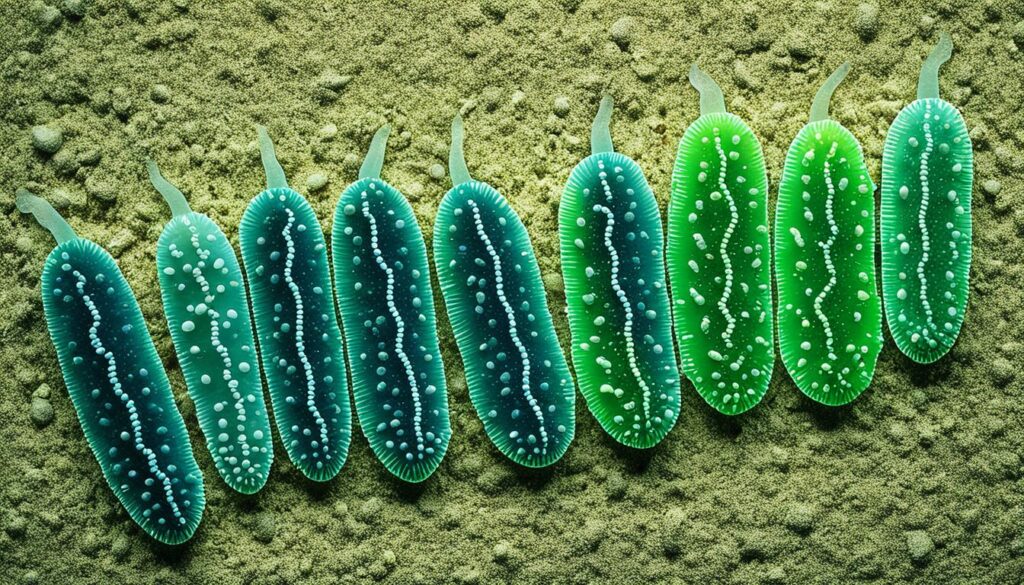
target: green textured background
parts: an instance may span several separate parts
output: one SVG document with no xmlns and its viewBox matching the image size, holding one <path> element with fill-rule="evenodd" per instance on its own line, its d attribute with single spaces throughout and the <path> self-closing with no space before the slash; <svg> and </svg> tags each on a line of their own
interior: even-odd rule
<svg viewBox="0 0 1024 585">
<path fill-rule="evenodd" d="M 1024 573 L 1023 387 L 1024 283 L 1024 111 L 1020 110 L 1024 6 L 1011 0 L 853 3 L 774 0 L 628 3 L 597 1 L 376 2 L 365 8 L 259 0 L 237 6 L 196 0 L 49 0 L 67 13 L 58 24 L 42 3 L 0 0 L 0 393 L 0 582 L 83 583 L 485 583 L 690 582 L 787 583 L 859 581 L 1018 583 Z M 918 69 L 941 28 L 951 31 L 957 48 L 940 76 L 943 96 L 963 110 L 976 148 L 975 249 L 971 298 L 962 335 L 950 354 L 930 367 L 914 366 L 887 340 L 872 387 L 849 407 L 828 410 L 801 396 L 778 364 L 765 402 L 736 420 L 716 415 L 685 382 L 681 418 L 665 442 L 648 455 L 617 448 L 577 400 L 578 433 L 564 460 L 547 472 L 522 472 L 491 447 L 469 402 L 450 326 L 438 311 L 455 434 L 445 461 L 423 488 L 406 488 L 390 478 L 357 432 L 343 473 L 325 486 L 315 486 L 289 465 L 275 432 L 276 459 L 267 488 L 254 498 L 232 494 L 218 479 L 206 452 L 162 316 L 153 253 L 167 210 L 145 179 L 143 159 L 152 155 L 188 195 L 191 205 L 217 220 L 237 246 L 237 226 L 247 201 L 264 186 L 252 124 L 267 123 L 292 184 L 308 195 L 326 230 L 340 192 L 355 176 L 369 139 L 385 117 L 395 125 L 383 177 L 409 196 L 426 234 L 449 181 L 433 179 L 428 169 L 446 161 L 450 119 L 460 107 L 466 112 L 470 169 L 507 195 L 532 235 L 564 348 L 568 347 L 556 228 L 558 199 L 572 166 L 589 153 L 589 126 L 602 90 L 610 88 L 618 104 L 612 127 L 617 149 L 639 162 L 664 209 L 677 142 L 699 106 L 684 74 L 694 59 L 723 85 L 729 110 L 746 119 L 765 146 L 773 202 L 785 149 L 803 124 L 815 89 L 844 58 L 855 66 L 833 101 L 832 114 L 860 139 L 877 184 L 884 133 L 900 108 L 914 98 Z M 134 526 L 105 485 L 78 426 L 42 318 L 38 276 L 53 240 L 14 209 L 14 191 L 26 186 L 61 206 L 79 232 L 111 250 L 135 290 L 168 370 L 207 481 L 207 512 L 192 543 L 174 550 L 156 545 Z M 33 149 L 31 127 L 41 123 L 63 130 L 64 145 L 52 159 Z M 52 404 L 53 421 L 39 429 L 29 416 L 39 414 Z M 324 172 L 330 184 L 310 194 L 307 178 Z M 49 400 L 31 397 L 43 383 L 51 388 Z M 71 19 L 76 3 L 85 6 L 85 18 Z"/>
</svg>

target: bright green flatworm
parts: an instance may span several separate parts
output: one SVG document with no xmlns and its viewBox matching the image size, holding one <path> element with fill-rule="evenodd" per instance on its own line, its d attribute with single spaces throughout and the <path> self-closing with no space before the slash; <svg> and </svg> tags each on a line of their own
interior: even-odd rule
<svg viewBox="0 0 1024 585">
<path fill-rule="evenodd" d="M 754 133 L 739 117 L 726 112 L 723 95 L 716 82 L 694 65 L 690 72 L 690 81 L 701 94 L 701 115 L 685 132 L 680 142 L 672 178 L 672 191 L 668 212 L 668 269 L 672 289 L 674 316 L 684 371 L 706 402 L 723 414 L 740 414 L 757 405 L 768 390 L 774 364 L 773 310 L 771 284 L 771 254 L 767 210 L 767 177 L 761 146 Z"/>
<path fill-rule="evenodd" d="M 808 124 L 799 132 L 788 152 L 780 184 L 775 227 L 775 270 L 779 296 L 778 307 L 779 343 L 783 362 L 798 387 L 810 398 L 828 405 L 843 405 L 855 399 L 870 383 L 883 341 L 881 330 L 881 303 L 876 289 L 874 254 L 874 186 L 864 163 L 860 144 L 848 130 L 827 116 L 832 93 L 849 70 L 846 63 L 828 78 L 814 99 Z"/>
<path fill-rule="evenodd" d="M 937 46 L 925 62 L 920 74 L 917 99 L 901 111 L 890 128 L 885 141 L 882 164 L 881 217 L 882 284 L 888 326 L 899 349 L 917 363 L 931 363 L 945 355 L 956 341 L 964 318 L 969 292 L 969 275 L 972 253 L 972 225 L 971 208 L 973 173 L 972 144 L 963 118 L 953 104 L 939 98 L 938 69 L 952 54 L 952 42 L 948 34 L 943 33 Z"/>
<path fill-rule="evenodd" d="M 149 161 L 147 165 L 151 182 L 169 204 L 173 216 L 165 226 L 157 245 L 157 269 L 167 323 L 208 449 L 220 476 L 234 490 L 248 494 L 258 492 L 267 481 L 273 459 L 273 447 L 268 413 L 264 399 L 247 295 L 241 269 L 233 248 L 223 232 L 211 218 L 191 210 L 182 192 L 161 175 L 155 163 Z"/>
<path fill-rule="evenodd" d="M 614 439 L 634 448 L 649 448 L 659 443 L 675 425 L 680 407 L 680 380 L 672 340 L 670 307 L 665 279 L 662 226 L 658 205 L 640 167 L 632 159 L 614 151 L 609 128 L 612 111 L 612 98 L 604 97 L 592 127 L 592 153 L 573 169 L 561 198 L 559 220 L 562 266 L 572 339 L 572 357 L 581 390 L 593 415 Z"/>
</svg>

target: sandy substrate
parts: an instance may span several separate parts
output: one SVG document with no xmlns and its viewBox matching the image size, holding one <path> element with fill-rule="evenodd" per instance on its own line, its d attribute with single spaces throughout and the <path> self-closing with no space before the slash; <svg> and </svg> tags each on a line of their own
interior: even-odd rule
<svg viewBox="0 0 1024 585">
<path fill-rule="evenodd" d="M 194 0 L 51 0 L 52 4 L 0 0 L 0 386 L 0 583 L 534 583 L 721 582 L 754 583 L 923 582 L 1019 583 L 1024 572 L 1023 363 L 1024 112 L 1022 105 L 1024 6 L 1011 0 L 853 3 L 774 0 L 640 3 L 599 1 L 372 2 L 362 7 L 260 0 L 239 6 Z M 438 202 L 450 185 L 434 166 L 446 163 L 449 120 L 459 110 L 465 115 L 469 169 L 507 195 L 533 237 L 563 349 L 568 342 L 556 228 L 559 193 L 573 165 L 589 153 L 589 124 L 603 90 L 618 100 L 612 129 L 617 149 L 639 161 L 664 208 L 677 141 L 699 108 L 684 73 L 695 60 L 722 84 L 729 109 L 747 120 L 763 143 L 773 187 L 789 143 L 804 122 L 814 90 L 839 63 L 850 59 L 854 69 L 833 100 L 833 114 L 861 140 L 876 184 L 886 128 L 915 92 L 918 69 L 941 29 L 952 33 L 956 48 L 940 79 L 943 96 L 962 109 L 976 146 L 975 233 L 971 299 L 961 339 L 947 357 L 928 367 L 913 365 L 887 340 L 872 387 L 848 408 L 821 408 L 801 395 L 777 361 L 771 389 L 762 405 L 737 419 L 717 415 L 686 382 L 680 422 L 664 443 L 647 453 L 619 448 L 602 432 L 579 398 L 577 439 L 562 462 L 544 472 L 528 472 L 505 460 L 489 442 L 471 406 L 450 326 L 441 310 L 438 323 L 448 379 L 454 439 L 440 470 L 422 486 L 409 487 L 391 478 L 357 434 L 345 470 L 327 485 L 313 485 L 290 465 L 279 442 L 270 483 L 254 498 L 232 493 L 218 478 L 204 445 L 163 318 L 153 255 L 168 210 L 146 181 L 142 161 L 148 156 L 237 242 L 237 227 L 247 201 L 263 187 L 253 124 L 268 124 L 292 184 L 309 198 L 327 230 L 341 190 L 353 179 L 372 132 L 385 120 L 395 125 L 383 177 L 407 194 L 428 236 Z M 196 538 L 180 548 L 158 546 L 134 525 L 105 484 L 75 418 L 43 320 L 38 275 L 53 240 L 13 207 L 19 187 L 41 194 L 61 209 L 80 233 L 111 250 L 135 290 L 168 371 L 206 480 L 208 507 Z"/>
</svg>

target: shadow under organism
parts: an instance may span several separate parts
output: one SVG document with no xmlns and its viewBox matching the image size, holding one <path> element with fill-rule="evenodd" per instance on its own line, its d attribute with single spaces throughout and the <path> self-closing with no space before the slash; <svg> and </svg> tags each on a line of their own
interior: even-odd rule
<svg viewBox="0 0 1024 585">
<path fill-rule="evenodd" d="M 521 466 L 506 458 L 502 457 L 503 460 L 501 464 L 515 477 L 516 483 L 525 488 L 534 491 L 539 491 L 545 488 L 551 481 L 560 468 L 565 466 L 564 458 L 556 463 L 542 468 L 532 468 Z"/>
<path fill-rule="evenodd" d="M 636 474 L 644 473 L 649 468 L 651 463 L 660 450 L 659 447 L 664 441 L 650 448 L 642 449 L 627 446 L 622 444 L 617 441 L 607 433 L 602 432 L 600 433 L 602 445 L 610 450 L 617 460 L 623 464 L 628 472 Z"/>
<path fill-rule="evenodd" d="M 395 476 L 385 471 L 381 479 L 382 482 L 387 483 L 396 497 L 400 500 L 406 503 L 413 504 L 417 502 L 427 490 L 429 485 L 433 478 L 432 477 L 418 483 L 412 483 L 406 482 Z"/>
<path fill-rule="evenodd" d="M 162 543 L 151 538 L 145 538 L 146 546 L 157 564 L 169 567 L 179 567 L 189 565 L 193 556 L 193 548 L 197 542 L 205 537 L 201 534 L 202 530 L 197 530 L 197 533 L 189 540 L 183 543 L 176 545 L 170 545 Z"/>
<path fill-rule="evenodd" d="M 812 421 L 816 429 L 824 431 L 834 431 L 845 425 L 854 419 L 853 410 L 853 405 L 856 401 L 840 406 L 828 406 L 815 401 L 806 396 L 801 393 L 801 405 L 811 416 Z"/>
</svg>

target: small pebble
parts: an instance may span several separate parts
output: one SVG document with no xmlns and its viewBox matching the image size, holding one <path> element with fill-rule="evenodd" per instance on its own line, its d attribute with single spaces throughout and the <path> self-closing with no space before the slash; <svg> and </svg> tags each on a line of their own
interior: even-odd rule
<svg viewBox="0 0 1024 585">
<path fill-rule="evenodd" d="M 98 164 L 101 158 L 101 153 L 95 149 L 90 149 L 82 152 L 77 156 L 78 163 L 84 166 L 94 166 Z"/>
<path fill-rule="evenodd" d="M 814 514 L 812 509 L 807 504 L 795 504 L 787 513 L 784 521 L 787 527 L 799 534 L 804 535 L 808 533 L 812 530 L 814 523 Z"/>
<path fill-rule="evenodd" d="M 22 516 L 15 514 L 11 514 L 6 520 L 4 526 L 4 530 L 10 538 L 23 538 L 27 530 L 27 522 Z"/>
<path fill-rule="evenodd" d="M 59 129 L 43 125 L 32 127 L 32 143 L 34 147 L 41 152 L 52 155 L 58 151 L 63 145 L 63 135 L 61 130 Z"/>
<path fill-rule="evenodd" d="M 33 397 L 45 399 L 49 399 L 51 395 L 51 388 L 46 383 L 42 383 L 33 393 Z"/>
<path fill-rule="evenodd" d="M 131 546 L 129 539 L 123 536 L 117 536 L 114 540 L 111 546 L 111 553 L 115 559 L 122 560 L 126 558 L 130 552 Z"/>
<path fill-rule="evenodd" d="M 63 11 L 66 16 L 72 19 L 81 19 L 86 15 L 87 9 L 86 0 L 63 0 L 62 7 Z"/>
<path fill-rule="evenodd" d="M 570 103 L 567 97 L 561 96 L 556 97 L 553 103 L 553 111 L 557 116 L 562 117 L 566 116 L 568 114 L 570 107 Z"/>
<path fill-rule="evenodd" d="M 321 139 L 328 141 L 333 139 L 338 133 L 338 129 L 336 125 L 331 123 L 325 125 L 321 128 L 319 132 Z"/>
<path fill-rule="evenodd" d="M 995 179 L 990 179 L 983 182 L 982 186 L 985 192 L 991 196 L 995 196 L 999 194 L 1002 187 L 1001 182 Z"/>
<path fill-rule="evenodd" d="M 1013 40 L 1019 47 L 1024 48 L 1024 20 L 1022 20 L 1016 24 L 1012 31 L 1011 36 Z"/>
<path fill-rule="evenodd" d="M 906 539 L 908 551 L 913 562 L 920 564 L 926 563 L 935 547 L 933 540 L 924 530 L 914 530 L 906 533 Z"/>
<path fill-rule="evenodd" d="M 40 7 L 36 17 L 41 28 L 48 31 L 52 31 L 59 27 L 63 19 L 63 15 L 56 7 L 45 5 Z"/>
<path fill-rule="evenodd" d="M 856 13 L 854 20 L 854 29 L 863 41 L 871 41 L 876 37 L 880 26 L 879 19 L 879 9 L 877 5 L 868 3 L 862 3 L 857 6 Z"/>
<path fill-rule="evenodd" d="M 317 172 L 312 174 L 307 178 L 306 183 L 307 190 L 310 192 L 318 192 L 327 186 L 329 179 L 325 173 Z"/>
<path fill-rule="evenodd" d="M 492 555 L 494 562 L 502 563 L 508 560 L 510 556 L 510 548 L 507 543 L 501 542 L 494 546 Z"/>
<path fill-rule="evenodd" d="M 369 524 L 376 523 L 384 506 L 380 498 L 372 497 L 363 502 L 358 511 L 358 519 L 363 522 Z"/>
<path fill-rule="evenodd" d="M 270 543 L 276 535 L 276 524 L 274 516 L 271 513 L 265 512 L 257 514 L 253 528 L 253 535 L 256 540 L 263 543 Z"/>
<path fill-rule="evenodd" d="M 345 75 L 341 75 L 335 72 L 330 71 L 322 73 L 318 80 L 318 84 L 322 87 L 334 91 L 339 91 L 345 88 L 351 80 L 351 76 Z"/>
<path fill-rule="evenodd" d="M 35 397 L 32 400 L 30 408 L 30 418 L 37 428 L 43 428 L 49 425 L 52 421 L 54 417 L 54 413 L 52 405 L 47 399 Z"/>
<path fill-rule="evenodd" d="M 446 171 L 443 165 L 435 163 L 428 168 L 428 173 L 432 179 L 439 180 L 443 179 L 446 175 Z"/>
<path fill-rule="evenodd" d="M 1016 369 L 1011 361 L 1003 357 L 998 357 L 992 361 L 990 372 L 993 382 L 997 385 L 1004 386 L 1012 382 L 1016 375 Z"/>
<path fill-rule="evenodd" d="M 153 101 L 157 103 L 167 103 L 171 97 L 171 93 L 169 87 L 163 84 L 155 84 L 151 90 L 150 96 Z"/>
<path fill-rule="evenodd" d="M 549 272 L 544 273 L 542 280 L 546 289 L 552 293 L 560 294 L 564 293 L 564 281 L 562 275 L 557 272 Z"/>
<path fill-rule="evenodd" d="M 93 174 L 86 179 L 85 186 L 86 190 L 90 197 L 94 198 L 99 201 L 102 205 L 108 206 L 114 204 L 117 200 L 118 195 L 116 189 L 106 181 L 98 178 Z"/>
<path fill-rule="evenodd" d="M 510 102 L 513 107 L 517 107 L 526 99 L 526 95 L 522 90 L 517 90 L 511 95 Z"/>
<path fill-rule="evenodd" d="M 633 40 L 634 36 L 634 32 L 636 27 L 635 22 L 631 17 L 622 17 L 615 21 L 612 25 L 609 32 L 612 40 L 621 48 L 625 50 Z"/>
<path fill-rule="evenodd" d="M 624 478 L 619 474 L 615 472 L 609 474 L 604 486 L 606 495 L 609 500 L 617 501 L 623 499 L 627 492 L 628 484 Z"/>
</svg>

